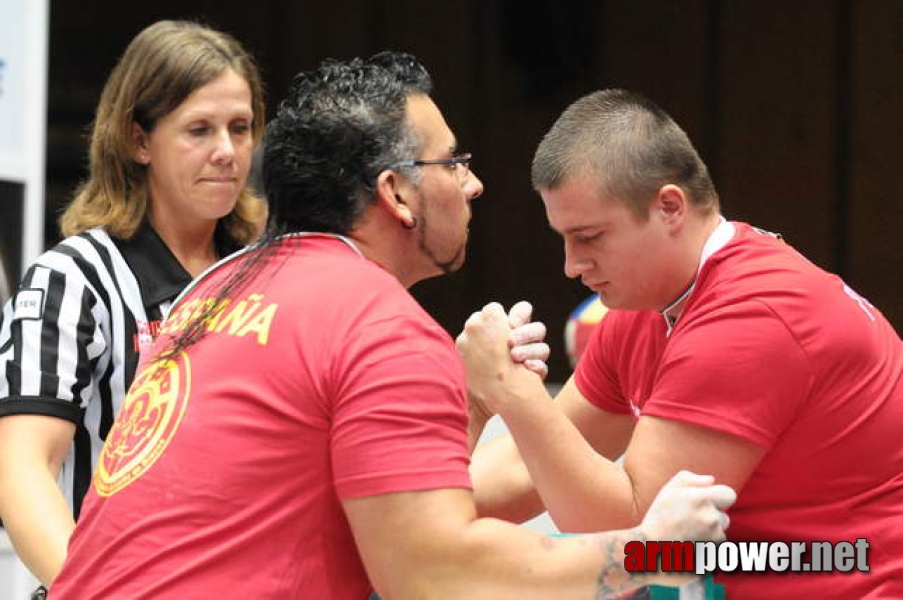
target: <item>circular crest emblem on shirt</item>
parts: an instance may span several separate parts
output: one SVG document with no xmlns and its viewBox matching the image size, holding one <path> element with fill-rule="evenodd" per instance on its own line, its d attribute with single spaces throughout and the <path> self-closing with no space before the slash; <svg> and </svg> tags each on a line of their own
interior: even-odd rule
<svg viewBox="0 0 903 600">
<path fill-rule="evenodd" d="M 124 488 L 142 475 L 156 461 L 166 448 L 179 425 L 186 409 L 190 390 L 190 362 L 187 354 L 183 353 L 175 359 L 154 362 L 144 369 L 135 380 L 108 435 L 102 450 L 94 480 L 95 490 L 102 496 L 110 496 Z"/>
</svg>

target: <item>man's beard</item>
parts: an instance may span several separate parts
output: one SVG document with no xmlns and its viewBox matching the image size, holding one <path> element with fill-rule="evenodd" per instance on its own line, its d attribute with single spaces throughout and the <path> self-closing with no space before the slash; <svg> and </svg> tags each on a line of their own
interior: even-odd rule
<svg viewBox="0 0 903 600">
<path fill-rule="evenodd" d="M 418 246 L 421 250 L 443 274 L 450 274 L 460 269 L 464 262 L 467 242 L 467 234 L 457 250 L 449 260 L 441 261 L 427 245 L 426 240 L 426 231 L 427 221 L 425 216 L 421 215 L 420 223 L 421 227 L 420 235 L 418 241 Z"/>
</svg>

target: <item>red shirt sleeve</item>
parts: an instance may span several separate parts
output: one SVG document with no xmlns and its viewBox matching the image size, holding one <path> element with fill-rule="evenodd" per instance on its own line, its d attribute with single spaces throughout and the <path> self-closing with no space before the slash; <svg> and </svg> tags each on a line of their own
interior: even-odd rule
<svg viewBox="0 0 903 600">
<path fill-rule="evenodd" d="M 600 408 L 614 413 L 627 414 L 632 412 L 630 404 L 622 390 L 616 358 L 623 346 L 624 314 L 616 311 L 610 311 L 595 327 L 575 369 L 574 378 L 578 390 L 593 404 Z"/>
<path fill-rule="evenodd" d="M 366 326 L 351 340 L 334 369 L 340 388 L 336 390 L 332 425 L 332 463 L 339 496 L 343 498 L 394 492 L 455 487 L 471 488 L 468 467 L 466 391 L 462 365 L 449 335 L 436 324 L 413 315 L 390 318 Z"/>
</svg>

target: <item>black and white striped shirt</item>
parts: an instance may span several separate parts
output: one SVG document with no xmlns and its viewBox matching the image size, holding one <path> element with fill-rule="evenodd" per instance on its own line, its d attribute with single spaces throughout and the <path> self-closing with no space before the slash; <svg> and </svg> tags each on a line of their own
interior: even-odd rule
<svg viewBox="0 0 903 600">
<path fill-rule="evenodd" d="M 4 307 L 0 331 L 0 415 L 39 414 L 61 418 L 76 423 L 74 442 L 63 465 L 58 482 L 76 518 L 96 464 L 97 457 L 135 373 L 141 351 L 148 349 L 175 297 L 192 279 L 153 230 L 145 223 L 129 241 L 113 240 L 103 229 L 94 229 L 66 239 L 39 257 L 25 275 L 17 292 Z"/>
</svg>

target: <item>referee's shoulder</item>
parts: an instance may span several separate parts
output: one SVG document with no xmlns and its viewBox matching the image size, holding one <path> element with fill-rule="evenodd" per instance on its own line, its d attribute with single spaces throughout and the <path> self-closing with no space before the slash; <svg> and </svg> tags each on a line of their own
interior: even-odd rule
<svg viewBox="0 0 903 600">
<path fill-rule="evenodd" d="M 97 257 L 103 254 L 107 254 L 112 251 L 118 252 L 112 239 L 106 231 L 101 228 L 94 228 L 64 238 L 45 251 L 35 260 L 35 264 L 51 267 L 58 266 L 60 260 L 67 257 L 79 261 L 86 261 L 92 264 L 97 263 Z"/>
<path fill-rule="evenodd" d="M 65 249 L 70 248 L 77 250 L 84 250 L 88 245 L 97 248 L 111 248 L 116 246 L 111 236 L 102 227 L 95 227 L 67 237 L 61 240 L 46 252 L 59 252 Z"/>
<path fill-rule="evenodd" d="M 48 276 L 41 273 L 55 273 L 65 281 L 67 285 L 81 285 L 104 297 L 121 294 L 119 290 L 121 271 L 116 265 L 122 263 L 121 254 L 113 240 L 106 231 L 100 228 L 94 228 L 65 238 L 36 258 L 23 278 L 23 282 L 32 285 L 39 281 L 49 282 Z"/>
</svg>

